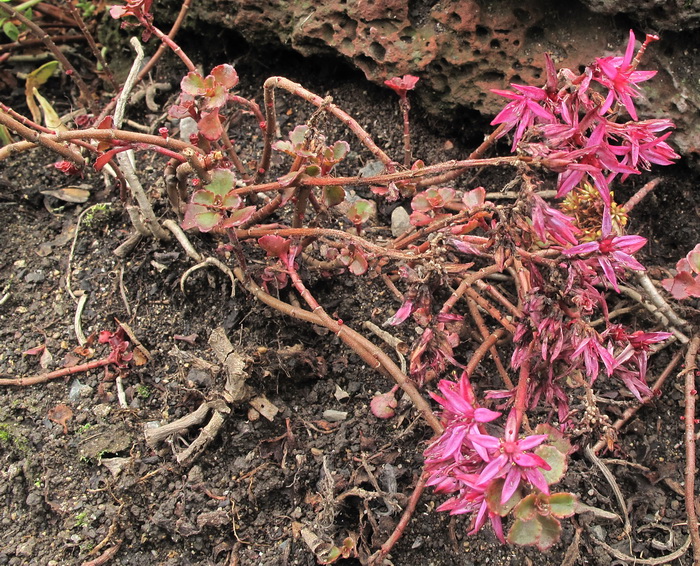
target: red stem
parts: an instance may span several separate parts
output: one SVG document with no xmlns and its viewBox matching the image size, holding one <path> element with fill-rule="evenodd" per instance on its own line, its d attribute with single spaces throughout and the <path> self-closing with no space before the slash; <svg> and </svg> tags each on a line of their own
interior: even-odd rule
<svg viewBox="0 0 700 566">
<path fill-rule="evenodd" d="M 685 472 L 685 502 L 688 526 L 693 548 L 694 564 L 700 564 L 700 534 L 697 516 L 695 498 L 696 452 L 695 423 L 695 405 L 697 396 L 696 373 L 697 367 L 696 360 L 700 346 L 700 336 L 696 336 L 691 341 L 685 359 L 685 411 L 685 451 L 686 455 Z"/>
<path fill-rule="evenodd" d="M 110 358 L 102 358 L 102 359 L 75 366 L 58 370 L 37 376 L 22 378 L 0 379 L 0 385 L 8 385 L 25 386 L 43 383 L 55 379 L 105 366 L 111 363 Z"/>
</svg>

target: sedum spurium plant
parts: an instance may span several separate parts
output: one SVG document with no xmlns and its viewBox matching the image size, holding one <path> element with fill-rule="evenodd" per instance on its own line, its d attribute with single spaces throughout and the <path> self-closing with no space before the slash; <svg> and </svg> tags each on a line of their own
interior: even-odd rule
<svg viewBox="0 0 700 566">
<path fill-rule="evenodd" d="M 652 78 L 655 72 L 637 70 L 643 51 L 656 37 L 648 35 L 637 53 L 632 31 L 624 55 L 597 58 L 579 73 L 557 68 L 547 54 L 544 86 L 518 85 L 494 92 L 509 101 L 491 123 L 499 127 L 465 160 L 431 164 L 413 160 L 410 141 L 408 94 L 420 80 L 409 75 L 386 82 L 399 95 L 404 124 L 403 164 L 393 161 L 355 120 L 335 104 L 280 76 L 265 81 L 263 108 L 234 92 L 240 77 L 231 65 L 219 65 L 204 76 L 174 41 L 154 26 L 150 0 L 130 0 L 111 9 L 111 16 L 141 25 L 144 39 L 155 35 L 178 55 L 188 70 L 170 117 L 196 125 L 182 142 L 163 126 L 155 136 L 115 129 L 107 117 L 97 121 L 100 127 L 56 133 L 6 110 L 0 113 L 0 124 L 61 154 L 66 172 L 79 171 L 87 162 L 74 148 L 77 142 L 94 154 L 94 165 L 120 167 L 110 158 L 125 148 L 154 151 L 170 158 L 164 169 L 169 202 L 183 229 L 218 237 L 220 252 L 232 252 L 231 273 L 248 292 L 286 315 L 330 329 L 366 363 L 396 381 L 393 389 L 373 399 L 370 410 L 379 418 L 391 418 L 398 407 L 395 391 L 401 387 L 436 435 L 425 451 L 425 483 L 448 498 L 438 509 L 470 517 L 472 534 L 488 522 L 501 541 L 547 549 L 558 540 L 562 521 L 576 512 L 577 496 L 554 488 L 564 478 L 575 432 L 603 433 L 572 407 L 571 398 L 584 397 L 595 405 L 595 393 L 621 387 L 629 390 L 629 398 L 643 403 L 653 395 L 646 379 L 651 352 L 672 335 L 682 341 L 682 331 L 634 331 L 611 319 L 611 304 L 630 272 L 646 269 L 634 255 L 646 244 L 641 236 L 624 234 L 628 210 L 614 201 L 613 184 L 650 167 L 670 164 L 678 157 L 667 142 L 673 125 L 668 119 L 640 120 L 635 105 L 641 83 Z M 326 278 L 356 276 L 383 281 L 400 302 L 384 327 L 414 326 L 418 335 L 408 353 L 408 370 L 403 372 L 384 351 L 339 318 L 328 315 L 305 282 L 310 271 Z M 456 181 L 473 168 L 514 168 L 513 202 L 494 204 L 484 187 L 469 187 Z M 339 166 L 348 172 L 351 144 L 343 139 L 327 143 L 320 116 L 332 116 L 353 132 L 356 146 L 379 164 L 379 174 L 338 176 Z M 241 109 L 256 121 L 265 141 L 259 158 L 243 161 L 230 141 L 231 116 Z M 410 209 L 410 229 L 388 241 L 374 240 L 366 227 L 378 218 L 376 202 L 382 199 Z M 275 90 L 282 89 L 316 107 L 313 115 L 277 140 Z M 663 284 L 677 298 L 695 294 L 697 249 L 678 265 L 679 276 Z M 483 157 L 499 138 L 510 134 L 513 156 Z M 502 384 L 477 377 L 477 368 L 490 353 Z M 269 179 L 273 151 L 288 164 L 274 179 Z M 309 308 L 296 307 L 283 299 L 286 293 L 299 295 Z M 563 204 L 545 199 L 543 190 L 552 185 Z M 129 181 L 126 201 L 142 204 Z M 173 222 L 167 227 L 182 242 L 188 238 Z M 202 255 L 187 241 L 190 256 L 202 262 Z M 425 388 L 437 404 L 431 407 L 419 388 Z M 248 261 L 264 254 L 268 258 L 264 266 Z M 349 198 L 351 184 L 361 198 Z M 446 379 L 457 371 L 459 380 Z"/>
</svg>

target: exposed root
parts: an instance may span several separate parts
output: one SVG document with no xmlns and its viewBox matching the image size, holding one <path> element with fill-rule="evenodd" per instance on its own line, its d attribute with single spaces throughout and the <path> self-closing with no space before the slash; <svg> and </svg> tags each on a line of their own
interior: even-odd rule
<svg viewBox="0 0 700 566">
<path fill-rule="evenodd" d="M 201 262 L 185 271 L 181 277 L 180 282 L 180 288 L 183 294 L 186 294 L 185 287 L 185 283 L 187 279 L 193 272 L 211 265 L 219 268 L 222 272 L 228 276 L 231 282 L 231 297 L 235 297 L 236 282 L 236 278 L 231 270 L 218 259 L 212 257 L 208 257 Z"/>
</svg>

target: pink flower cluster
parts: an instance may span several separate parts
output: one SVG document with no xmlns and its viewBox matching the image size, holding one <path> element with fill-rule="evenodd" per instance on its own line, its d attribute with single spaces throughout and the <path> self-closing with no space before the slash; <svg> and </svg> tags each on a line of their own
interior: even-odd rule
<svg viewBox="0 0 700 566">
<path fill-rule="evenodd" d="M 549 486 L 541 471 L 550 469 L 550 464 L 532 451 L 548 439 L 547 435 L 532 435 L 520 438 L 515 409 L 509 413 L 503 437 L 488 435 L 484 425 L 500 417 L 501 413 L 478 407 L 467 373 L 463 372 L 459 382 L 441 380 L 438 387 L 442 395 L 430 394 L 442 407 L 442 418 L 445 428 L 444 433 L 425 450 L 425 469 L 429 476 L 427 485 L 433 486 L 437 492 L 452 496 L 437 509 L 455 514 L 474 513 L 470 534 L 476 533 L 489 518 L 497 537 L 504 542 L 502 523 L 497 507 L 504 505 L 520 489 L 529 489 L 549 495 Z M 500 489 L 495 498 L 489 496 L 494 487 Z"/>
<path fill-rule="evenodd" d="M 541 158 L 559 173 L 558 196 L 562 197 L 589 177 L 605 202 L 608 216 L 611 202 L 609 184 L 619 174 L 623 178 L 649 168 L 651 164 L 667 165 L 679 157 L 666 142 L 670 132 L 661 133 L 673 127 L 673 123 L 666 119 L 639 121 L 633 100 L 640 95 L 638 84 L 655 76 L 656 71 L 637 71 L 636 66 L 647 45 L 659 37 L 648 35 L 637 56 L 633 58 L 635 47 L 635 34 L 630 30 L 629 40 L 624 57 L 599 57 L 578 76 L 568 69 L 561 70 L 558 76 L 551 57 L 546 57 L 546 84 L 543 88 L 514 84 L 510 84 L 514 91 L 494 90 L 494 92 L 511 100 L 491 123 L 503 125 L 500 137 L 513 130 L 513 150 L 519 147 L 522 152 Z M 623 107 L 633 120 L 617 124 L 616 119 Z M 603 90 L 602 94 L 591 87 L 596 82 Z M 559 77 L 563 77 L 565 83 L 560 87 Z M 545 141 L 533 141 L 540 137 Z"/>
<path fill-rule="evenodd" d="M 672 336 L 667 332 L 629 332 L 620 325 L 609 325 L 603 332 L 598 332 L 580 318 L 569 317 L 570 310 L 559 301 L 554 301 L 541 288 L 535 287 L 523 309 L 526 317 L 518 324 L 513 340 L 515 347 L 510 364 L 516 369 L 526 362 L 530 364 L 531 379 L 528 399 L 532 407 L 542 399 L 550 406 L 556 408 L 560 423 L 566 424 L 569 417 L 568 396 L 564 388 L 567 377 L 578 371 L 586 377 L 589 384 L 593 384 L 603 371 L 607 377 L 619 379 L 639 401 L 652 393 L 645 380 L 649 347 Z M 571 288 L 572 296 L 579 301 L 581 314 L 590 314 L 597 305 L 606 310 L 603 295 L 589 283 L 583 282 Z"/>
</svg>

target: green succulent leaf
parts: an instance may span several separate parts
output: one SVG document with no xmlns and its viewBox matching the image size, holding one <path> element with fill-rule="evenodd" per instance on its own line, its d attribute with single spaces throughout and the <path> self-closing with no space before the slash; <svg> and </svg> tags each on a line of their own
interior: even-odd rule
<svg viewBox="0 0 700 566">
<path fill-rule="evenodd" d="M 239 208 L 242 202 L 241 197 L 237 194 L 233 192 L 229 192 L 223 199 L 222 203 L 222 207 L 228 209 L 234 209 Z"/>
<path fill-rule="evenodd" d="M 553 446 L 565 455 L 570 453 L 572 448 L 570 442 L 561 431 L 561 430 L 547 423 L 540 423 L 535 430 L 535 434 L 547 434 L 549 438 L 548 439 L 547 444 Z"/>
<path fill-rule="evenodd" d="M 525 521 L 530 521 L 537 513 L 537 495 L 533 493 L 524 498 L 515 506 L 514 513 L 516 518 Z"/>
<path fill-rule="evenodd" d="M 522 546 L 529 545 L 537 546 L 538 550 L 545 551 L 559 540 L 561 533 L 561 524 L 557 519 L 550 517 L 546 517 L 539 515 L 534 515 L 531 520 L 516 519 L 509 532 L 507 538 L 508 542 Z"/>
<path fill-rule="evenodd" d="M 370 201 L 362 199 L 358 199 L 349 209 L 347 215 L 350 220 L 353 224 L 358 225 L 367 222 L 374 212 L 374 204 Z"/>
<path fill-rule="evenodd" d="M 32 86 L 38 87 L 46 83 L 51 77 L 59 65 L 58 61 L 50 61 L 42 65 L 27 75 L 27 80 L 31 82 Z"/>
<path fill-rule="evenodd" d="M 559 492 L 561 493 L 556 493 L 549 496 L 550 513 L 557 518 L 565 518 L 574 515 L 576 503 L 576 496 L 567 492 Z"/>
<path fill-rule="evenodd" d="M 195 214 L 195 221 L 199 229 L 203 232 L 209 232 L 214 228 L 220 223 L 222 218 L 222 214 L 216 211 L 208 211 L 201 213 Z"/>
<path fill-rule="evenodd" d="M 344 141 L 337 141 L 332 147 L 333 160 L 337 162 L 345 158 L 349 151 L 350 147 L 348 143 Z"/>
<path fill-rule="evenodd" d="M 3 32 L 12 42 L 16 42 L 19 37 L 19 30 L 13 22 L 9 21 L 5 21 L 2 26 Z"/>
<path fill-rule="evenodd" d="M 550 465 L 551 469 L 549 470 L 541 470 L 548 484 L 551 485 L 556 483 L 561 480 L 565 473 L 567 468 L 566 455 L 553 446 L 549 445 L 540 445 L 535 451 L 535 453 L 546 461 Z"/>
<path fill-rule="evenodd" d="M 509 543 L 525 546 L 526 545 L 534 545 L 538 542 L 542 529 L 540 522 L 535 518 L 528 520 L 516 519 L 511 528 L 508 534 L 507 539 Z"/>
<path fill-rule="evenodd" d="M 320 175 L 321 174 L 321 170 L 319 166 L 317 165 L 310 165 L 305 168 L 305 173 L 308 175 L 312 177 L 316 177 Z"/>
<path fill-rule="evenodd" d="M 548 517 L 538 516 L 537 520 L 540 525 L 540 535 L 538 538 L 536 545 L 540 551 L 546 551 L 559 540 L 561 533 L 561 523 L 553 517 Z"/>
<path fill-rule="evenodd" d="M 218 168 L 211 171 L 211 181 L 204 187 L 209 191 L 222 197 L 228 196 L 228 193 L 233 189 L 235 182 L 235 176 L 231 170 L 220 168 Z"/>
<path fill-rule="evenodd" d="M 505 481 L 502 477 L 489 484 L 485 493 L 485 498 L 490 511 L 504 517 L 509 514 L 514 507 L 522 500 L 522 494 L 520 489 L 516 490 L 509 500 L 503 504 L 501 504 L 501 498 Z"/>
<path fill-rule="evenodd" d="M 281 140 L 272 144 L 272 148 L 278 151 L 291 155 L 295 155 L 295 149 L 294 145 L 290 142 L 285 140 Z"/>
<path fill-rule="evenodd" d="M 307 133 L 309 129 L 307 125 L 299 125 L 292 130 L 289 135 L 289 138 L 296 149 L 301 148 L 304 142 Z"/>
<path fill-rule="evenodd" d="M 323 187 L 322 194 L 323 202 L 327 207 L 331 207 L 335 206 L 339 204 L 345 200 L 345 192 L 342 186 L 334 185 L 336 186 L 329 186 Z"/>
<path fill-rule="evenodd" d="M 201 205 L 205 207 L 209 207 L 214 206 L 217 196 L 212 191 L 202 189 L 195 192 L 192 196 L 191 202 L 194 204 Z"/>
<path fill-rule="evenodd" d="M 202 75 L 195 71 L 191 71 L 181 80 L 181 87 L 182 91 L 193 96 L 205 94 L 207 89 L 213 86 L 213 79 L 207 80 Z"/>
</svg>

